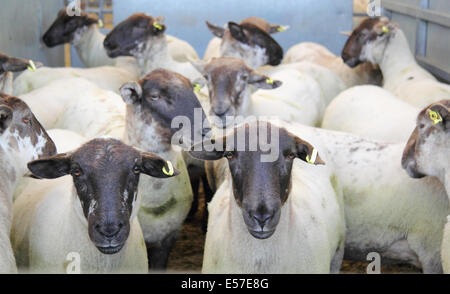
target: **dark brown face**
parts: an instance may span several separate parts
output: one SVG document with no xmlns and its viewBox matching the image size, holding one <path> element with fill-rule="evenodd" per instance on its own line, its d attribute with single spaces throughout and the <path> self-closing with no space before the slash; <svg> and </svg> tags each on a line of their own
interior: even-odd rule
<svg viewBox="0 0 450 294">
<path fill-rule="evenodd" d="M 84 28 L 97 23 L 98 19 L 89 15 L 82 11 L 80 16 L 69 16 L 64 8 L 58 13 L 57 17 L 50 27 L 42 37 L 43 41 L 47 47 L 53 47 L 67 43 L 69 43 L 73 41 L 77 32 Z"/>
<path fill-rule="evenodd" d="M 271 30 L 270 25 L 263 20 L 256 18 L 248 18 L 239 24 L 232 22 L 228 22 L 228 29 L 224 29 L 220 27 L 211 24 L 207 21 L 207 26 L 214 35 L 223 39 L 221 48 L 223 56 L 230 56 L 246 60 L 249 65 L 258 67 L 264 65 L 279 65 L 283 57 L 283 50 L 279 44 L 270 36 Z"/>
<path fill-rule="evenodd" d="M 440 178 L 444 178 L 446 172 L 449 172 L 450 162 L 450 158 L 448 155 L 450 151 L 450 100 L 444 100 L 431 105 L 420 112 L 417 119 L 417 125 L 405 147 L 402 159 L 402 166 L 412 178 L 421 178 L 425 176 L 435 176 Z"/>
<path fill-rule="evenodd" d="M 367 61 L 372 62 L 374 60 L 369 60 L 365 50 L 368 45 L 376 41 L 376 40 L 381 41 L 387 36 L 392 28 L 393 24 L 391 24 L 387 18 L 383 17 L 377 17 L 373 18 L 369 18 L 365 20 L 354 30 L 344 46 L 342 53 L 342 57 L 345 63 L 351 67 L 355 67 L 360 64 Z"/>
<path fill-rule="evenodd" d="M 0 134 L 7 137 L 2 138 L 9 141 L 9 147 L 19 152 L 29 161 L 42 157 L 54 155 L 56 152 L 56 146 L 40 123 L 33 114 L 30 109 L 23 101 L 18 98 L 1 93 L 0 94 Z"/>
<path fill-rule="evenodd" d="M 221 123 L 216 126 L 224 128 L 228 126 L 231 119 L 227 121 L 227 117 L 233 118 L 238 115 L 243 115 L 250 96 L 248 86 L 251 85 L 263 89 L 272 89 L 277 88 L 283 84 L 279 81 L 271 81 L 269 77 L 256 72 L 246 65 L 243 60 L 231 57 L 223 57 L 219 58 L 213 58 L 209 63 L 199 62 L 193 64 L 206 79 L 209 91 L 210 104 L 211 106 L 210 115 L 218 118 Z"/>
<path fill-rule="evenodd" d="M 0 75 L 6 72 L 18 72 L 26 70 L 29 65 L 30 67 L 30 61 L 25 59 L 10 57 L 5 54 L 2 52 L 0 52 Z"/>
<path fill-rule="evenodd" d="M 307 156 L 311 158 L 314 149 L 308 142 L 304 141 L 285 130 L 264 122 L 254 122 L 236 128 L 233 133 L 214 141 L 206 141 L 195 146 L 190 153 L 193 157 L 204 160 L 217 160 L 223 158 L 228 160 L 232 180 L 233 192 L 236 202 L 242 210 L 244 221 L 250 234 L 254 237 L 260 239 L 268 238 L 273 235 L 279 222 L 282 206 L 286 201 L 290 192 L 292 167 L 295 157 L 307 162 Z M 263 160 L 263 156 L 269 152 L 266 146 L 261 146 L 261 137 L 263 133 L 272 148 L 277 149 L 278 153 L 276 159 L 270 162 Z M 318 155 L 313 164 L 325 164 Z"/>
<path fill-rule="evenodd" d="M 90 141 L 71 153 L 57 155 L 28 163 L 28 168 L 36 177 L 51 179 L 70 174 L 73 178 L 74 185 L 81 204 L 84 215 L 88 222 L 88 230 L 90 239 L 103 254 L 114 254 L 121 250 L 127 240 L 130 230 L 130 220 L 138 207 L 134 207 L 137 196 L 137 190 L 140 174 L 143 173 L 153 177 L 166 178 L 177 175 L 180 171 L 174 170 L 171 175 L 166 172 L 171 170 L 167 162 L 154 154 L 139 151 L 134 148 L 114 139 L 95 139 Z"/>
<path fill-rule="evenodd" d="M 193 87 L 190 81 L 180 74 L 163 69 L 159 69 L 152 72 L 142 79 L 137 83 L 128 83 L 122 86 L 120 90 L 122 96 L 124 100 L 128 105 L 128 113 L 149 126 L 154 120 L 162 129 L 161 131 L 165 133 L 168 140 L 176 133 L 181 135 L 180 140 L 183 145 L 190 147 L 192 142 L 196 142 L 200 141 L 208 134 L 211 129 L 208 121 L 199 101 L 193 91 Z"/>
<path fill-rule="evenodd" d="M 108 33 L 104 41 L 104 47 L 106 50 L 109 57 L 114 58 L 120 56 L 135 56 L 140 53 L 141 48 L 140 47 L 151 38 L 160 36 L 164 33 L 166 26 L 162 24 L 156 19 L 151 16 L 141 13 L 136 13 L 126 19 L 116 26 L 112 31 Z"/>
</svg>

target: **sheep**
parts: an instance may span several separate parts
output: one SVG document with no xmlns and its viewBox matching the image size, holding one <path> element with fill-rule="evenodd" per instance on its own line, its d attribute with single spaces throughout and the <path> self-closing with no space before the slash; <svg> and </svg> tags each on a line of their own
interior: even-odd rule
<svg viewBox="0 0 450 294">
<path fill-rule="evenodd" d="M 405 147 L 402 159 L 402 166 L 410 176 L 415 179 L 434 177 L 438 178 L 445 187 L 448 196 L 450 196 L 450 161 L 448 156 L 450 149 L 450 143 L 448 130 L 450 129 L 450 100 L 444 100 L 432 104 L 422 110 L 417 117 L 417 125 L 415 129 L 412 133 Z M 448 215 L 444 230 L 441 253 L 442 263 L 444 273 L 450 273 L 450 218 Z"/>
<path fill-rule="evenodd" d="M 292 69 L 288 69 L 277 71 L 270 78 L 253 70 L 245 64 L 243 60 L 231 57 L 214 58 L 208 63 L 201 61 L 196 62 L 195 65 L 208 81 L 209 94 L 211 107 L 210 115 L 219 118 L 217 127 L 227 127 L 232 121 L 226 118 L 231 116 L 252 115 L 263 116 L 278 115 L 287 120 L 291 120 L 311 125 L 320 123 L 325 106 L 320 88 L 315 80 Z M 249 85 L 260 89 L 252 94 Z"/>
<path fill-rule="evenodd" d="M 119 139 L 123 137 L 125 125 L 125 105 L 120 95 L 114 93 L 100 88 L 83 78 L 69 78 L 54 81 L 40 88 L 26 94 L 20 96 L 30 107 L 46 129 L 58 128 L 71 130 L 80 134 L 88 139 L 92 139 L 99 136 L 106 135 Z"/>
<path fill-rule="evenodd" d="M 9 235 L 11 227 L 12 217 L 12 199 L 14 190 L 22 176 L 26 174 L 27 170 L 26 163 L 42 156 L 50 156 L 56 154 L 56 148 L 53 142 L 25 103 L 17 98 L 0 92 L 0 160 L 2 168 L 1 170 L 0 197 L 0 273 L 16 273 L 17 269 Z"/>
<path fill-rule="evenodd" d="M 137 189 L 141 173 L 157 178 L 168 178 L 178 175 L 179 171 L 173 168 L 172 164 L 154 154 L 142 151 L 111 138 L 97 138 L 86 143 L 72 152 L 59 154 L 30 162 L 27 166 L 31 172 L 43 180 L 37 180 L 24 190 L 14 204 L 14 217 L 11 233 L 13 246 L 19 269 L 42 273 L 58 273 L 76 271 L 83 273 L 146 273 L 148 269 L 146 250 L 141 229 L 136 216 L 140 201 Z M 77 256 L 79 264 L 70 266 L 73 256 Z"/>
<path fill-rule="evenodd" d="M 278 65 L 280 60 L 275 55 L 282 53 L 282 48 L 268 35 L 284 31 L 290 27 L 274 24 L 270 24 L 264 19 L 257 17 L 248 17 L 240 22 L 237 26 L 234 22 L 229 22 L 225 28 L 214 25 L 207 21 L 206 24 L 209 30 L 216 36 L 209 43 L 205 52 L 203 59 L 208 62 L 214 57 L 229 56 L 245 59 L 249 66 L 256 68 L 266 64 L 271 60 L 270 65 Z M 251 36 L 253 43 L 242 39 L 242 35 L 238 32 L 239 28 L 243 28 L 247 36 Z M 263 36 L 262 40 L 257 40 L 257 36 Z M 275 57 L 267 56 L 271 54 Z"/>
<path fill-rule="evenodd" d="M 367 62 L 359 65 L 353 69 L 344 63 L 341 57 L 336 56 L 325 47 L 319 44 L 310 42 L 302 42 L 291 47 L 286 53 L 283 59 L 283 64 L 296 63 L 294 62 L 309 61 L 318 64 L 331 70 L 339 76 L 343 80 L 346 89 L 354 86 L 368 84 L 381 85 L 382 81 L 382 75 L 379 69 L 375 68 L 375 66 Z"/>
<path fill-rule="evenodd" d="M 428 72 L 418 65 L 410 49 L 404 32 L 400 29 L 396 23 L 390 21 L 385 17 L 378 17 L 365 20 L 355 29 L 347 41 L 342 52 L 342 57 L 345 63 L 351 67 L 355 67 L 362 62 L 367 61 L 380 66 L 384 79 L 383 89 L 384 88 L 406 102 L 422 109 L 430 104 L 450 97 L 450 86 L 439 82 Z"/>
<path fill-rule="evenodd" d="M 94 67 L 110 65 L 111 66 L 116 64 L 116 60 L 108 57 L 104 48 L 103 43 L 105 36 L 99 31 L 98 26 L 99 21 L 97 17 L 89 15 L 81 11 L 79 16 L 69 16 L 65 8 L 58 12 L 58 14 L 55 20 L 43 36 L 43 41 L 47 47 L 53 47 L 67 43 L 71 43 L 75 48 L 79 57 L 85 66 L 90 67 Z M 186 42 L 171 36 L 167 36 L 169 54 L 176 60 L 180 61 L 197 60 L 198 56 L 194 49 Z"/>
<path fill-rule="evenodd" d="M 404 170 L 401 163 L 406 143 L 391 144 L 364 139 L 356 135 L 315 128 L 291 122 L 276 121 L 278 127 L 284 127 L 294 134 L 301 136 L 320 148 L 321 156 L 326 159 L 327 165 L 333 166 L 337 180 L 342 188 L 344 199 L 345 222 L 346 224 L 345 259 L 365 261 L 370 252 L 380 253 L 382 262 L 399 262 L 412 264 L 422 269 L 424 273 L 441 273 L 442 268 L 440 255 L 444 225 L 446 221 L 446 216 L 450 214 L 449 203 L 445 187 L 436 177 L 426 177 L 422 179 L 412 179 Z M 218 164 L 213 167 L 214 175 L 210 176 L 218 188 L 224 181 L 223 165 Z"/>
<path fill-rule="evenodd" d="M 182 140 L 184 146 L 190 146 L 194 142 L 201 140 L 210 128 L 200 104 L 193 92 L 192 85 L 188 79 L 177 73 L 163 69 L 159 69 L 152 72 L 138 82 L 132 82 L 125 84 L 121 87 L 121 94 L 127 106 L 126 113 L 125 142 L 142 149 L 159 155 L 173 162 L 181 172 L 180 176 L 164 182 L 155 182 L 152 178 L 143 179 L 140 184 L 139 194 L 142 199 L 141 207 L 138 214 L 148 251 L 150 268 L 154 270 L 161 270 L 166 267 L 169 254 L 192 204 L 193 194 L 186 168 L 180 148 L 176 147 Z M 196 119 L 201 124 L 196 126 Z"/>
<path fill-rule="evenodd" d="M 12 95 L 13 93 L 13 72 L 19 72 L 27 70 L 28 67 L 34 70 L 32 67 L 34 63 L 35 68 L 36 67 L 35 63 L 24 59 L 11 57 L 0 51 L 0 92 L 5 94 Z M 42 64 L 38 63 L 39 67 Z"/>
<path fill-rule="evenodd" d="M 401 143 L 407 141 L 415 126 L 415 121 L 420 109 L 413 106 L 399 99 L 388 91 L 376 86 L 366 85 L 368 86 L 357 86 L 344 91 L 335 98 L 327 108 L 324 115 L 321 127 L 327 129 L 346 132 L 356 134 L 365 138 L 390 143 Z"/>
<path fill-rule="evenodd" d="M 71 78 L 84 78 L 97 85 L 98 87 L 118 93 L 118 90 L 121 85 L 131 80 L 137 80 L 139 75 L 136 71 L 136 65 L 128 60 L 124 60 L 121 64 L 121 66 L 106 66 L 91 68 L 70 68 L 66 67 L 60 68 L 41 67 L 34 72 L 28 71 L 21 73 L 14 81 L 14 95 L 19 96 L 25 94 L 42 87 L 55 80 Z"/>
<path fill-rule="evenodd" d="M 141 13 L 135 13 L 120 23 L 111 31 L 106 36 L 103 44 L 109 58 L 115 58 L 121 56 L 133 56 L 136 58 L 140 72 L 142 77 L 154 70 L 159 68 L 166 69 L 179 73 L 192 80 L 202 77 L 189 62 L 178 62 L 171 57 L 168 50 L 168 43 L 166 33 L 165 35 L 166 25 L 162 24 L 163 19 L 160 17 L 154 18 L 151 16 Z"/>
<path fill-rule="evenodd" d="M 208 27 L 214 35 L 222 38 L 219 52 L 207 54 L 212 56 L 233 57 L 243 59 L 247 65 L 265 74 L 272 75 L 279 70 L 292 69 L 298 70 L 301 75 L 308 75 L 316 80 L 319 84 L 325 100 L 330 101 L 345 89 L 345 83 L 334 72 L 323 66 L 309 62 L 299 62 L 279 65 L 283 57 L 283 51 L 279 44 L 271 38 L 269 34 L 287 28 L 284 26 L 268 24 L 265 20 L 254 17 L 243 20 L 239 25 L 229 21 L 227 29 L 215 26 L 207 22 Z M 203 60 L 210 60 L 205 58 Z"/>
<path fill-rule="evenodd" d="M 294 159 L 296 158 L 314 165 L 321 165 L 325 164 L 311 144 L 284 129 L 265 122 L 260 121 L 239 126 L 225 137 L 194 146 L 189 154 L 203 160 L 217 160 L 225 157 L 228 162 L 229 171 L 225 180 L 217 191 L 208 207 L 210 213 L 209 217 L 202 271 L 204 273 L 259 273 L 338 273 L 341 265 L 345 238 L 345 221 L 342 206 L 342 194 L 331 167 L 311 167 Z M 235 137 L 250 141 L 253 134 L 257 150 L 245 143 L 239 148 L 239 141 L 235 142 Z M 269 152 L 262 146 L 271 136 L 270 152 L 275 151 L 274 156 L 269 159 L 262 159 Z"/>
</svg>

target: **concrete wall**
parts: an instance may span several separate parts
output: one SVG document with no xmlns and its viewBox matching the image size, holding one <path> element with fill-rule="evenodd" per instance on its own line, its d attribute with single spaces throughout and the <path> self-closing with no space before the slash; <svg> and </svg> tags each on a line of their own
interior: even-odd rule
<svg viewBox="0 0 450 294">
<path fill-rule="evenodd" d="M 9 55 L 36 60 L 50 66 L 64 66 L 64 51 L 62 46 L 51 49 L 46 48 L 40 41 L 41 36 L 53 21 L 57 13 L 63 6 L 63 0 L 0 0 L 0 50 Z"/>
</svg>

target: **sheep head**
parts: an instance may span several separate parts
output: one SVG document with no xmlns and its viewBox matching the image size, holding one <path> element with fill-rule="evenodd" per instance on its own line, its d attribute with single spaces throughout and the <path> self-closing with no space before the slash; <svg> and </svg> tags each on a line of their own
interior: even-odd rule
<svg viewBox="0 0 450 294">
<path fill-rule="evenodd" d="M 426 176 L 436 176 L 445 184 L 448 192 L 450 192 L 450 104 L 450 100 L 443 100 L 432 104 L 420 112 L 417 119 L 417 125 L 408 142 L 405 148 L 402 159 L 402 166 L 412 178 L 420 178 Z"/>
<path fill-rule="evenodd" d="M 232 182 L 232 191 L 235 201 L 242 211 L 244 221 L 250 234 L 254 237 L 260 239 L 266 239 L 273 235 L 280 220 L 281 208 L 288 198 L 291 186 L 291 172 L 295 157 L 296 158 L 314 165 L 324 164 L 317 151 L 312 145 L 290 133 L 286 129 L 275 126 L 267 122 L 257 121 L 239 126 L 226 136 L 194 145 L 190 152 L 193 157 L 203 160 L 215 160 L 226 158 L 229 166 Z"/>
<path fill-rule="evenodd" d="M 367 61 L 377 65 L 381 59 L 389 39 L 398 27 L 395 23 L 391 22 L 388 18 L 384 17 L 367 18 L 353 31 L 346 43 L 342 51 L 342 57 L 345 63 L 351 67 L 355 67 L 360 64 Z"/>
<path fill-rule="evenodd" d="M 251 17 L 244 20 L 239 24 L 233 22 L 229 22 L 226 29 L 206 22 L 209 29 L 214 35 L 222 39 L 220 50 L 221 50 L 221 56 L 229 56 L 243 59 L 247 64 L 253 68 L 257 68 L 264 65 L 279 65 L 283 57 L 283 48 L 269 35 L 287 29 L 287 26 L 276 25 L 272 25 L 261 18 Z"/>
<path fill-rule="evenodd" d="M 76 212 L 86 220 L 90 239 L 101 253 L 112 254 L 119 252 L 125 244 L 130 232 L 130 221 L 136 215 L 139 205 L 136 206 L 138 184 L 141 173 L 158 178 L 167 178 L 178 175 L 179 171 L 174 168 L 171 163 L 152 153 L 142 152 L 115 139 L 107 139 L 103 138 L 89 141 L 71 153 L 64 153 L 30 162 L 27 167 L 34 175 L 40 178 L 52 179 L 71 174 L 80 205 L 76 207 L 82 210 Z"/>
<path fill-rule="evenodd" d="M 210 115 L 217 127 L 224 128 L 230 125 L 234 120 L 228 119 L 240 115 L 244 115 L 250 99 L 249 85 L 263 89 L 275 89 L 282 85 L 281 81 L 276 81 L 272 80 L 267 76 L 258 73 L 246 65 L 243 60 L 231 57 L 223 57 L 219 58 L 214 58 L 208 63 L 201 61 L 193 62 L 193 64 L 206 80 L 209 91 L 210 104 L 211 106 Z"/>
</svg>

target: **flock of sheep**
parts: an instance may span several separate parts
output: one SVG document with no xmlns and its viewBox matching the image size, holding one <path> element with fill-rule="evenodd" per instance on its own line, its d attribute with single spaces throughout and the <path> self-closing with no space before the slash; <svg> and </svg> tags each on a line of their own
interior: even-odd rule
<svg viewBox="0 0 450 294">
<path fill-rule="evenodd" d="M 164 270 L 171 250 L 187 217 L 197 210 L 199 183 L 203 184 L 207 206 L 204 226 L 206 237 L 202 273 L 339 273 L 343 259 L 365 260 L 372 251 L 381 255 L 381 261 L 413 264 L 427 273 L 450 272 L 450 227 L 448 223 L 450 182 L 450 86 L 441 83 L 417 64 L 402 29 L 385 17 L 366 19 L 352 32 L 339 58 L 318 43 L 299 43 L 285 52 L 271 35 L 287 30 L 286 26 L 269 24 L 261 18 L 250 17 L 238 23 L 230 22 L 223 27 L 206 23 L 214 35 L 202 61 L 188 43 L 165 34 L 164 18 L 136 13 L 117 25 L 106 37 L 99 32 L 97 18 L 84 13 L 79 16 L 69 16 L 63 8 L 42 39 L 48 47 L 71 43 L 87 68 L 49 68 L 28 60 L 0 54 L 0 161 L 2 165 L 0 187 L 0 272 L 64 273 L 78 266 L 81 273 L 144 273 Z M 272 135 L 278 152 L 272 161 L 260 160 L 269 153 L 260 143 Z M 250 115 L 268 119 L 237 121 Z M 252 145 L 251 136 L 255 136 L 260 144 Z M 245 139 L 233 144 L 240 134 Z"/>
</svg>

